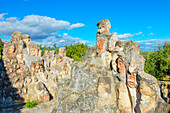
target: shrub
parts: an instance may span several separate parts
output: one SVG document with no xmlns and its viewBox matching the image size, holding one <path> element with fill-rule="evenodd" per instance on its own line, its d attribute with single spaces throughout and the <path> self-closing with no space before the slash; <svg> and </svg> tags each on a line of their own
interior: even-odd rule
<svg viewBox="0 0 170 113">
<path fill-rule="evenodd" d="M 29 99 L 26 103 L 26 107 L 29 108 L 37 107 L 35 106 L 37 105 L 35 101 L 30 102 L 30 101 Z"/>
</svg>

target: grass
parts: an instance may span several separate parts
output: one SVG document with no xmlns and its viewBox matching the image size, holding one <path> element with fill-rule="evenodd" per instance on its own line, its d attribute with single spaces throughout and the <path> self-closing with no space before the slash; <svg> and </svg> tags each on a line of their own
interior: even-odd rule
<svg viewBox="0 0 170 113">
<path fill-rule="evenodd" d="M 30 102 L 30 100 L 27 101 L 25 106 L 28 108 L 32 108 L 37 106 L 35 105 L 37 105 L 35 101 Z"/>
</svg>

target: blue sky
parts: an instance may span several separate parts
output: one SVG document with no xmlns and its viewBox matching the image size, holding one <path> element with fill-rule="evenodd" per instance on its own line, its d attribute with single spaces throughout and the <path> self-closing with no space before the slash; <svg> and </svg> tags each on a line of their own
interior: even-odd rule
<svg viewBox="0 0 170 113">
<path fill-rule="evenodd" d="M 17 30 L 23 33 L 28 33 L 31 37 L 32 41 L 36 42 L 38 44 L 43 44 L 48 46 L 57 43 L 58 46 L 62 46 L 66 43 L 71 43 L 81 42 L 86 43 L 93 46 L 96 42 L 97 22 L 104 19 L 109 19 L 111 23 L 111 28 L 110 32 L 117 32 L 118 36 L 120 40 L 131 40 L 138 41 L 141 45 L 142 51 L 153 50 L 158 44 L 162 45 L 166 41 L 170 42 L 170 1 L 168 0 L 104 0 L 47 0 L 0 0 L 0 36 L 4 41 L 9 40 L 12 33 Z"/>
</svg>

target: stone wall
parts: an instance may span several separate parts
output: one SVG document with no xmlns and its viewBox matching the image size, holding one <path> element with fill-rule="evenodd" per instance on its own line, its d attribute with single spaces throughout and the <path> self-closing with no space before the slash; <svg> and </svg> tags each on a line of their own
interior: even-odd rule
<svg viewBox="0 0 170 113">
<path fill-rule="evenodd" d="M 1 85 L 2 89 L 7 89 L 10 93 L 13 88 L 18 90 L 12 94 L 17 95 L 21 98 L 16 98 L 3 92 L 0 96 L 4 98 L 0 102 L 3 103 L 8 102 L 8 98 L 11 98 L 11 101 L 22 100 L 21 103 L 27 100 L 48 101 L 52 99 L 50 106 L 43 104 L 31 110 L 23 111 L 24 112 L 43 112 L 47 111 L 54 113 L 100 113 L 169 113 L 170 106 L 161 98 L 161 95 L 158 80 L 154 77 L 144 72 L 144 67 L 145 59 L 139 55 L 140 49 L 140 45 L 132 40 L 128 41 L 118 40 L 116 33 L 110 33 L 109 31 L 111 27 L 109 20 L 103 20 L 97 23 L 98 29 L 96 36 L 96 46 L 90 47 L 83 58 L 83 62 L 75 62 L 71 59 L 65 56 L 66 54 L 65 48 L 59 48 L 59 55 L 55 55 L 53 51 L 45 52 L 44 56 L 41 56 L 41 50 L 36 44 L 30 41 L 30 37 L 19 32 L 15 32 L 11 37 L 11 41 L 5 42 L 3 54 L 2 72 L 5 74 L 1 74 L 2 81 L 6 81 L 5 76 L 8 82 Z"/>
</svg>

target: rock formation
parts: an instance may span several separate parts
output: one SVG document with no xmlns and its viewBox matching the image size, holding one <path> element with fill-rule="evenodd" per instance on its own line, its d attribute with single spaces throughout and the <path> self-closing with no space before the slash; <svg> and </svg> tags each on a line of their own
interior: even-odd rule
<svg viewBox="0 0 170 113">
<path fill-rule="evenodd" d="M 17 31 L 11 35 L 11 41 L 7 41 L 4 43 L 3 54 L 2 58 L 3 62 L 1 62 L 1 85 L 0 85 L 2 89 L 0 95 L 0 107 L 5 107 L 20 104 L 28 100 L 44 101 L 48 101 L 54 98 L 55 98 L 59 88 L 58 84 L 64 80 L 70 79 L 71 75 L 70 74 L 72 62 L 73 61 L 72 59 L 65 56 L 65 52 L 67 51 L 61 51 L 59 52 L 63 54 L 57 55 L 53 52 L 55 51 L 45 51 L 45 53 L 43 57 L 41 54 L 41 50 L 38 46 L 38 45 L 32 42 L 29 35 L 25 35 Z M 62 59 L 63 60 L 58 60 L 58 59 Z M 60 49 L 63 50 L 64 48 Z"/>
<path fill-rule="evenodd" d="M 6 41 L 4 45 L 3 54 L 3 63 L 1 63 L 1 83 L 0 106 L 8 106 L 10 102 L 16 103 L 16 100 L 22 100 L 20 103 L 27 100 L 46 101 L 52 100 L 50 104 L 47 105 L 43 104 L 30 110 L 20 110 L 23 112 L 41 112 L 64 113 L 136 113 L 168 113 L 170 109 L 169 105 L 162 100 L 158 80 L 154 77 L 144 72 L 144 67 L 145 59 L 139 55 L 140 47 L 138 43 L 131 40 L 129 41 L 118 40 L 116 33 L 110 33 L 109 31 L 111 27 L 109 20 L 102 20 L 97 23 L 98 29 L 96 36 L 97 38 L 96 46 L 90 47 L 83 58 L 83 62 L 75 62 L 70 58 L 66 57 L 66 49 L 62 47 L 59 49 L 59 53 L 57 56 L 54 51 L 45 51 L 44 57 L 41 54 L 41 50 L 35 43 L 31 42 L 29 35 L 25 35 L 19 32 L 12 33 L 11 41 Z M 17 88 L 17 91 L 12 91 Z"/>
</svg>

